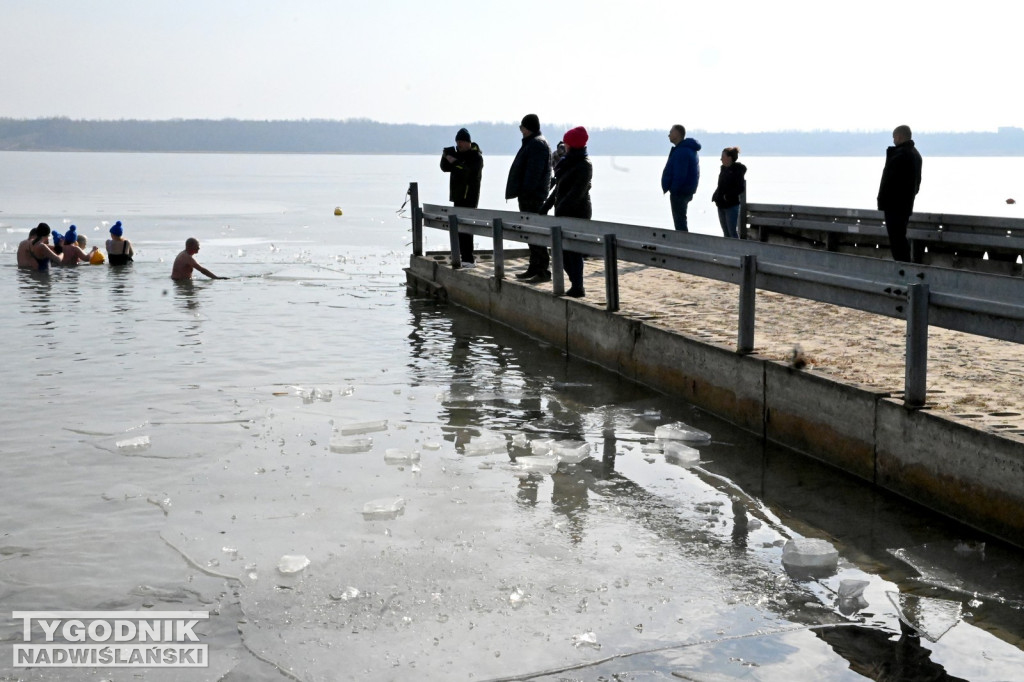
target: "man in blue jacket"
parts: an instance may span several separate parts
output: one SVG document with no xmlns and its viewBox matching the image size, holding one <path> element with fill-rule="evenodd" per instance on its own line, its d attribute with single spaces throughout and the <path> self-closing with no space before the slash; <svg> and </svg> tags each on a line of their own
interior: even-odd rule
<svg viewBox="0 0 1024 682">
<path fill-rule="evenodd" d="M 697 153 L 701 148 L 700 143 L 694 139 L 686 137 L 685 127 L 677 123 L 671 129 L 668 136 L 674 146 L 669 155 L 662 177 L 662 191 L 669 194 L 675 230 L 688 232 L 687 217 L 687 208 L 697 189 L 700 173 Z"/>
</svg>

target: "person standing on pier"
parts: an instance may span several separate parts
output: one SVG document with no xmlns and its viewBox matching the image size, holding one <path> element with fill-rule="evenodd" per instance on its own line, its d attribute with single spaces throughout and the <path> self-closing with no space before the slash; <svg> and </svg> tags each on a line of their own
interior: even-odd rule
<svg viewBox="0 0 1024 682">
<path fill-rule="evenodd" d="M 730 238 L 738 238 L 738 229 L 741 198 L 746 188 L 745 176 L 746 166 L 738 161 L 739 147 L 728 147 L 723 150 L 721 158 L 722 164 L 718 181 L 718 185 L 712 197 L 712 201 L 716 204 L 721 228 L 725 237 Z"/>
<path fill-rule="evenodd" d="M 878 210 L 883 211 L 892 254 L 894 261 L 911 262 L 911 249 L 906 234 L 909 221 L 920 186 L 922 174 L 922 157 L 915 147 L 910 126 L 902 125 L 893 130 L 893 146 L 888 147 L 877 200 Z"/>
<path fill-rule="evenodd" d="M 506 200 L 517 197 L 520 212 L 540 213 L 549 191 L 552 172 L 552 156 L 548 142 L 540 133 L 540 123 L 537 114 L 528 114 L 522 120 L 520 127 L 522 138 L 522 145 L 510 167 L 505 195 Z M 550 256 L 546 246 L 529 244 L 530 257 L 529 265 L 526 271 L 516 274 L 515 278 L 536 283 L 550 281 Z"/>
<path fill-rule="evenodd" d="M 571 217 L 588 219 L 592 218 L 592 204 L 590 195 L 593 173 L 592 165 L 587 152 L 588 134 L 585 128 L 581 126 L 567 131 L 563 138 L 566 153 L 556 165 L 554 171 L 556 182 L 555 188 L 540 211 L 545 214 L 554 205 L 554 215 L 558 217 Z M 563 267 L 570 280 L 571 286 L 566 295 L 570 297 L 579 298 L 586 296 L 583 284 L 584 260 L 582 253 L 565 250 L 563 254 Z"/>
<path fill-rule="evenodd" d="M 676 123 L 667 135 L 674 146 L 669 155 L 662 177 L 662 191 L 669 194 L 674 226 L 677 231 L 688 231 L 687 216 L 687 208 L 698 187 L 700 173 L 697 153 L 701 148 L 700 143 L 692 138 L 686 138 L 685 126 Z"/>
<path fill-rule="evenodd" d="M 483 155 L 477 144 L 472 142 L 469 131 L 463 127 L 455 134 L 455 147 L 448 147 L 443 150 L 440 166 L 443 172 L 449 173 L 450 199 L 455 207 L 478 208 L 483 164 Z M 463 268 L 475 268 L 474 234 L 458 233 L 461 264 Z"/>
</svg>

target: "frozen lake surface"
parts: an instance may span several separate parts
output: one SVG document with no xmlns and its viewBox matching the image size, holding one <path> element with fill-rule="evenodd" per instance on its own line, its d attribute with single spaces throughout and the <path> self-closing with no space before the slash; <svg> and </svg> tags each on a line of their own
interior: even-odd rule
<svg viewBox="0 0 1024 682">
<path fill-rule="evenodd" d="M 22 632 L 10 612 L 28 610 L 210 611 L 201 636 L 210 649 L 209 669 L 144 671 L 146 680 L 700 680 L 1015 679 L 1024 661 L 1024 572 L 1021 554 L 786 451 L 771 447 L 691 407 L 620 379 L 459 309 L 405 297 L 403 267 L 408 261 L 408 221 L 396 215 L 409 181 L 420 181 L 423 201 L 443 203 L 447 195 L 434 158 L 174 155 L 3 154 L 0 175 L 12 204 L 0 207 L 2 341 L 7 357 L 0 429 L 4 489 L 0 511 L 0 679 L 71 680 L 67 670 L 13 669 L 10 651 Z M 61 228 L 72 222 L 96 244 L 118 218 L 139 252 L 133 268 L 82 267 L 41 277 L 15 269 L 13 248 L 39 219 Z M 170 261 L 188 235 L 201 239 L 200 262 L 230 281 L 170 282 Z M 805 183 L 824 172 L 854 177 L 865 160 L 817 160 Z M 650 204 L 608 192 L 611 213 L 654 215 Z M 661 159 L 618 159 L 631 178 L 660 169 Z M 138 669 L 80 671 L 78 678 L 137 680 Z M 845 204 L 841 199 L 788 200 L 779 190 L 762 201 Z M 764 159 L 760 168 L 804 168 L 792 160 Z M 505 173 L 508 159 L 489 159 L 485 173 Z"/>
</svg>

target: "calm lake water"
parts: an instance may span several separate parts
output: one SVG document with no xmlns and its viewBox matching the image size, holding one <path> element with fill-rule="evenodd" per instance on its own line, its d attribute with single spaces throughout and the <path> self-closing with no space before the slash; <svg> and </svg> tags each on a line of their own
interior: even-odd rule
<svg viewBox="0 0 1024 682">
<path fill-rule="evenodd" d="M 1024 554 L 745 434 L 678 400 L 666 398 L 459 309 L 405 297 L 403 268 L 409 260 L 409 220 L 398 214 L 410 181 L 419 182 L 423 202 L 447 203 L 446 180 L 433 157 L 0 153 L 0 303 L 6 398 L 0 408 L 0 680 L 140 679 L 138 669 L 15 669 L 11 653 L 22 632 L 10 612 L 27 610 L 210 611 L 200 630 L 211 657 L 205 670 L 146 669 L 146 680 L 821 680 L 1018 679 L 1024 659 Z M 881 159 L 743 159 L 750 167 L 751 201 L 872 208 Z M 920 210 L 1021 217 L 1005 200 L 1024 185 L 1024 159 L 926 159 Z M 138 254 L 132 268 L 78 267 L 41 276 L 16 270 L 13 248 L 40 219 L 102 243 L 110 223 L 120 219 Z M 669 208 L 658 187 L 662 158 L 595 158 L 595 218 L 669 227 Z M 837 570 L 817 579 L 786 571 L 781 545 L 800 537 L 828 539 L 839 551 Z M 546 438 L 586 446 L 591 456 L 552 472 L 524 470 L 521 457 Z M 685 464 L 654 436 L 657 426 L 679 421 L 710 433 L 696 466 Z M 190 235 L 201 239 L 200 263 L 230 280 L 174 284 L 169 263 Z M 716 169 L 706 160 L 704 185 L 691 210 L 691 225 L 710 235 L 720 231 L 709 198 Z M 514 208 L 501 198 L 510 157 L 487 157 L 482 206 Z M 294 574 L 278 570 L 285 556 L 305 556 L 310 564 Z M 862 600 L 839 599 L 852 580 L 865 582 Z M 897 606 L 934 640 L 901 625 Z M 427 248 L 442 248 L 448 237 L 428 229 Z"/>
</svg>

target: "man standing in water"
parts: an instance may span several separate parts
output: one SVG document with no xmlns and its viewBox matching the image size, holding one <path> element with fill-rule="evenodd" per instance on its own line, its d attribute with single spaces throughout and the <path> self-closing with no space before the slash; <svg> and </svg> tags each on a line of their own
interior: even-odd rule
<svg viewBox="0 0 1024 682">
<path fill-rule="evenodd" d="M 913 211 L 914 201 L 920 187 L 922 168 L 922 157 L 916 149 L 910 126 L 902 125 L 893 130 L 893 146 L 887 147 L 886 158 L 877 199 L 878 210 L 883 211 L 893 259 L 902 262 L 911 262 L 911 250 L 906 234 L 910 216 Z"/>
<path fill-rule="evenodd" d="M 440 165 L 442 171 L 450 174 L 450 199 L 455 207 L 477 208 L 479 201 L 483 162 L 482 153 L 477 144 L 471 141 L 471 137 L 467 129 L 461 128 L 455 135 L 456 146 L 444 148 Z M 463 268 L 475 268 L 473 234 L 460 232 L 458 236 L 461 263 Z"/>
<path fill-rule="evenodd" d="M 200 250 L 200 245 L 197 239 L 193 238 L 187 238 L 185 245 L 185 249 L 178 254 L 174 261 L 172 269 L 171 278 L 178 281 L 186 281 L 192 279 L 193 270 L 197 270 L 211 279 L 229 279 L 225 277 L 219 277 L 199 264 L 194 257 Z"/>
<path fill-rule="evenodd" d="M 505 199 L 518 198 L 519 211 L 533 213 L 540 213 L 549 191 L 552 173 L 552 157 L 550 148 L 546 140 L 540 133 L 540 123 L 537 114 L 528 114 L 522 120 L 520 127 L 522 138 L 522 145 L 515 158 L 510 169 L 505 194 Z M 529 244 L 530 256 L 528 270 L 514 275 L 518 279 L 537 283 L 551 281 L 550 256 L 546 246 Z"/>
<path fill-rule="evenodd" d="M 688 231 L 687 208 L 697 189 L 700 173 L 697 153 L 701 148 L 700 143 L 694 139 L 686 137 L 685 127 L 676 123 L 667 135 L 674 146 L 669 155 L 662 177 L 662 185 L 663 193 L 669 193 L 671 207 L 675 230 L 684 232 Z"/>
</svg>

